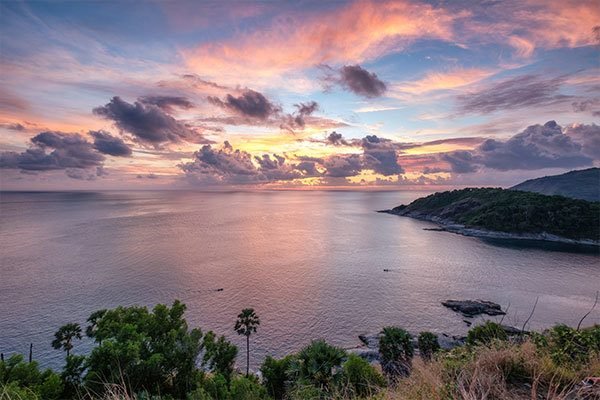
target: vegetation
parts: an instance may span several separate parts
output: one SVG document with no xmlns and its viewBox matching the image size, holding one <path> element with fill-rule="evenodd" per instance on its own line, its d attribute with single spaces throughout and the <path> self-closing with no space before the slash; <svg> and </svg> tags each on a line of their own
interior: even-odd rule
<svg viewBox="0 0 600 400">
<path fill-rule="evenodd" d="M 590 169 L 571 171 L 560 175 L 548 176 L 540 178 L 528 180 L 513 187 L 510 189 L 539 193 L 549 195 L 557 195 L 591 201 L 600 201 L 600 168 L 588 168 Z"/>
<path fill-rule="evenodd" d="M 427 361 L 431 360 L 433 355 L 440 350 L 440 346 L 436 335 L 430 332 L 421 332 L 418 337 L 418 346 L 420 354 L 423 359 Z"/>
<path fill-rule="evenodd" d="M 52 347 L 56 349 L 63 349 L 66 353 L 68 358 L 73 347 L 73 339 L 82 339 L 81 331 L 81 327 L 77 324 L 73 323 L 69 323 L 61 327 L 55 334 L 55 338 L 52 343 Z"/>
<path fill-rule="evenodd" d="M 411 212 L 419 214 L 434 216 L 470 227 L 494 231 L 514 233 L 546 233 L 572 239 L 583 239 L 600 240 L 600 202 L 591 202 L 558 196 L 549 196 L 535 193 L 495 188 L 469 188 L 465 189 L 437 193 L 418 199 L 408 205 L 394 208 L 391 212 L 403 215 Z"/>
<path fill-rule="evenodd" d="M 26 363 L 21 355 L 14 355 L 0 362 L 0 400 L 21 399 L 97 399 L 115 400 L 144 399 L 228 400 L 297 399 L 481 399 L 523 399 L 542 398 L 553 399 L 592 398 L 588 388 L 580 384 L 583 378 L 600 375 L 600 325 L 580 330 L 563 325 L 558 325 L 544 332 L 508 338 L 500 326 L 491 322 L 472 328 L 468 335 L 468 344 L 449 351 L 440 350 L 436 335 L 423 331 L 418 338 L 421 357 L 415 357 L 410 334 L 399 327 L 387 327 L 381 332 L 380 347 L 382 365 L 391 385 L 387 385 L 381 371 L 362 358 L 320 340 L 312 342 L 297 353 L 278 359 L 267 357 L 260 368 L 262 379 L 250 373 L 242 374 L 233 367 L 238 349 L 222 336 L 189 328 L 183 316 L 186 306 L 176 300 L 172 306 L 158 305 L 150 311 L 144 307 L 120 307 L 97 314 L 88 320 L 92 328 L 84 330 L 96 343 L 88 356 L 68 354 L 61 374 L 48 370 L 41 371 L 36 361 Z M 74 349 L 66 344 L 78 336 L 71 323 L 69 329 L 60 329 L 59 350 Z"/>
<path fill-rule="evenodd" d="M 387 376 L 392 379 L 408 376 L 410 373 L 412 359 L 414 352 L 411 335 L 402 328 L 394 327 L 385 327 L 382 332 L 379 342 L 379 350 L 381 357 L 381 361 L 382 367 Z"/>
<path fill-rule="evenodd" d="M 482 325 L 477 326 L 473 328 L 468 332 L 467 339 L 467 344 L 472 345 L 489 344 L 496 340 L 507 340 L 508 338 L 507 334 L 500 324 L 491 321 L 487 321 Z"/>
<path fill-rule="evenodd" d="M 246 337 L 247 344 L 246 348 L 247 352 L 246 367 L 246 375 L 250 374 L 249 373 L 249 359 L 250 355 L 249 344 L 249 339 L 252 333 L 256 332 L 257 328 L 260 324 L 259 316 L 257 316 L 252 308 L 246 308 L 240 313 L 236 322 L 234 328 L 237 333 Z"/>
</svg>

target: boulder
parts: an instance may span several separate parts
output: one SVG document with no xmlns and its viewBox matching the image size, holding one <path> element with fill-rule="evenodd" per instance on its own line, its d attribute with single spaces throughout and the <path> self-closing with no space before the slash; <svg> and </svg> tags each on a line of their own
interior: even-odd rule
<svg viewBox="0 0 600 400">
<path fill-rule="evenodd" d="M 464 317 L 473 317 L 482 314 L 486 314 L 491 316 L 500 315 L 504 315 L 505 313 L 499 304 L 490 301 L 478 300 L 448 300 L 441 303 L 442 305 L 462 314 Z"/>
</svg>

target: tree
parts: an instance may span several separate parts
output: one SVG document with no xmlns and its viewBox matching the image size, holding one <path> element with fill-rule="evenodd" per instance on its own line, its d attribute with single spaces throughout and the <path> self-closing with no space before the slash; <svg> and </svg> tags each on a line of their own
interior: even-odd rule
<svg viewBox="0 0 600 400">
<path fill-rule="evenodd" d="M 93 312 L 87 320 L 89 324 L 86 328 L 86 336 L 96 339 L 97 325 L 101 318 L 105 315 L 107 311 L 106 309 L 104 309 Z M 101 338 L 97 339 L 97 341 L 101 345 Z"/>
<path fill-rule="evenodd" d="M 266 388 L 269 395 L 275 399 L 280 400 L 284 398 L 286 391 L 286 382 L 288 381 L 287 372 L 290 367 L 294 357 L 289 355 L 279 360 L 267 355 L 260 369 L 263 379 L 263 384 Z"/>
<path fill-rule="evenodd" d="M 55 338 L 52 343 L 52 347 L 56 349 L 62 349 L 66 351 L 68 358 L 73 347 L 73 339 L 82 339 L 81 331 L 82 332 L 80 325 L 72 322 L 61 327 L 55 334 Z"/>
<path fill-rule="evenodd" d="M 427 361 L 431 360 L 434 353 L 440 350 L 440 346 L 436 335 L 430 332 L 421 332 L 418 337 L 418 346 L 420 354 L 423 359 Z"/>
<path fill-rule="evenodd" d="M 234 328 L 236 332 L 240 335 L 246 336 L 247 346 L 247 354 L 246 373 L 247 377 L 249 373 L 249 340 L 252 333 L 257 331 L 257 327 L 261 324 L 259 318 L 251 307 L 243 310 L 238 316 Z"/>
<path fill-rule="evenodd" d="M 394 379 L 398 377 L 408 376 L 412 365 L 412 358 L 414 352 L 411 335 L 405 330 L 401 328 L 392 326 L 383 328 L 383 334 L 380 338 L 379 343 L 379 349 L 382 359 L 382 367 L 384 371 L 390 378 Z"/>
<path fill-rule="evenodd" d="M 343 360 L 346 356 L 346 352 L 342 349 L 330 345 L 323 340 L 317 340 L 301 350 L 293 361 L 290 368 L 290 372 L 297 382 L 314 384 L 317 388 L 321 389 L 328 390 L 341 374 L 341 365 Z"/>
<path fill-rule="evenodd" d="M 202 348 L 202 332 L 198 329 L 190 329 L 184 317 L 186 306 L 177 300 L 170 307 L 160 303 L 150 311 L 145 307 L 134 306 L 130 307 L 118 307 L 107 311 L 95 320 L 95 328 L 92 332 L 98 345 L 91 351 L 86 363 L 88 370 L 85 380 L 87 388 L 101 395 L 107 384 L 119 384 L 123 382 L 123 377 L 127 377 L 126 381 L 128 393 L 145 391 L 152 395 L 157 394 L 183 398 L 186 393 L 196 389 L 199 372 L 195 365 Z"/>
<path fill-rule="evenodd" d="M 385 378 L 371 365 L 367 361 L 355 354 L 350 354 L 343 365 L 343 371 L 344 387 L 351 392 L 347 394 L 353 397 L 365 398 L 373 396 L 385 386 Z"/>
<path fill-rule="evenodd" d="M 233 373 L 235 360 L 238 352 L 237 347 L 226 340 L 224 336 L 220 336 L 217 340 L 215 333 L 211 331 L 209 331 L 204 338 L 205 353 L 203 359 L 203 365 L 208 366 L 211 371 L 215 373 L 220 374 L 229 382 Z"/>
</svg>

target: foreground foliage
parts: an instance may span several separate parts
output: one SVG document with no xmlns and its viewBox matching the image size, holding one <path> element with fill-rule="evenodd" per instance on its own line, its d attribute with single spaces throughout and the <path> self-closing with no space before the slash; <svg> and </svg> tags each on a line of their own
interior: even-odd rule
<svg viewBox="0 0 600 400">
<path fill-rule="evenodd" d="M 415 356 L 410 334 L 399 327 L 384 327 L 380 341 L 381 370 L 358 356 L 319 340 L 312 342 L 298 352 L 279 359 L 267 356 L 260 368 L 262 378 L 251 374 L 246 375 L 234 370 L 237 347 L 212 332 L 202 333 L 200 329 L 190 329 L 183 317 L 185 305 L 176 301 L 172 306 L 158 305 L 151 311 L 143 307 L 120 307 L 91 314 L 85 333 L 97 344 L 87 356 L 68 354 L 61 374 L 49 370 L 41 371 L 36 362 L 25 362 L 19 354 L 0 362 L 0 400 L 19 399 L 124 399 L 250 400 L 273 399 L 495 399 L 553 399 L 600 398 L 600 388 L 585 387 L 579 383 L 587 376 L 600 376 L 600 325 L 578 330 L 562 324 L 541 333 L 508 337 L 499 325 L 489 322 L 470 330 L 466 345 L 449 351 L 440 350 L 436 335 L 423 331 L 418 338 L 420 358 Z M 59 349 L 70 350 L 79 330 L 72 325 L 61 331 Z M 597 397 L 592 396 L 590 390 L 597 390 Z"/>
</svg>

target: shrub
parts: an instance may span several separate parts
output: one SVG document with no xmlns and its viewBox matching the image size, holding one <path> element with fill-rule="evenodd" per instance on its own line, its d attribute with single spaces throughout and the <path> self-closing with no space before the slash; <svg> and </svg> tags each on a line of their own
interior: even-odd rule
<svg viewBox="0 0 600 400">
<path fill-rule="evenodd" d="M 421 332 L 418 337 L 418 346 L 421 357 L 425 360 L 431 360 L 433 354 L 440 350 L 440 346 L 436 335 L 430 332 Z"/>
<path fill-rule="evenodd" d="M 266 389 L 257 382 L 255 378 L 239 376 L 234 378 L 231 382 L 230 393 L 230 398 L 237 400 L 262 400 L 267 398 L 267 394 Z"/>
<path fill-rule="evenodd" d="M 237 347 L 226 340 L 224 336 L 221 336 L 217 339 L 215 334 L 211 331 L 209 331 L 204 338 L 205 353 L 203 359 L 203 365 L 207 366 L 214 372 L 222 375 L 228 382 L 230 379 L 232 374 L 233 374 L 235 361 L 238 351 Z"/>
<path fill-rule="evenodd" d="M 550 329 L 541 337 L 537 336 L 534 340 L 537 346 L 548 351 L 554 362 L 558 364 L 565 363 L 577 364 L 587 362 L 591 356 L 600 354 L 600 325 L 596 325 L 579 331 L 573 328 L 560 324 Z"/>
<path fill-rule="evenodd" d="M 408 376 L 410 372 L 414 351 L 411 336 L 408 332 L 401 328 L 395 327 L 385 327 L 379 341 L 379 350 L 382 360 L 382 366 L 385 373 L 391 378 Z"/>
<path fill-rule="evenodd" d="M 5 399 L 28 399 L 30 398 L 35 399 L 39 397 L 50 400 L 62 398 L 63 389 L 63 385 L 59 375 L 49 369 L 40 372 L 37 362 L 25 362 L 22 355 L 18 354 L 11 356 L 7 361 L 0 361 L 0 398 Z"/>
<path fill-rule="evenodd" d="M 297 355 L 290 368 L 292 376 L 297 381 L 304 381 L 322 389 L 328 390 L 339 376 L 342 362 L 346 355 L 345 351 L 339 348 L 332 346 L 321 340 L 317 340 L 301 350 Z"/>
<path fill-rule="evenodd" d="M 205 375 L 201 380 L 200 384 L 200 388 L 192 393 L 193 397 L 193 400 L 204 400 L 204 396 L 208 396 L 207 398 L 211 399 L 220 400 L 225 400 L 230 398 L 229 390 L 227 380 L 225 377 L 219 374 L 212 375 Z"/>
<path fill-rule="evenodd" d="M 385 379 L 379 372 L 364 359 L 354 354 L 350 354 L 347 360 L 343 365 L 343 382 L 346 388 L 350 390 L 351 394 L 362 397 L 366 396 L 370 396 L 378 392 L 385 384 Z"/>
<path fill-rule="evenodd" d="M 293 358 L 291 355 L 278 360 L 270 356 L 267 356 L 260 369 L 263 377 L 263 383 L 269 395 L 278 400 L 284 398 L 286 391 L 286 383 L 288 380 L 287 372 L 291 365 Z"/>
<path fill-rule="evenodd" d="M 508 337 L 506 332 L 499 323 L 487 321 L 482 325 L 477 326 L 469 330 L 466 342 L 470 345 L 485 345 L 490 343 L 495 340 L 507 340 Z"/>
</svg>

